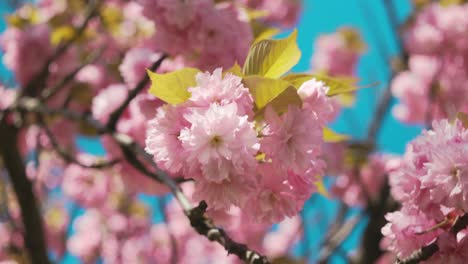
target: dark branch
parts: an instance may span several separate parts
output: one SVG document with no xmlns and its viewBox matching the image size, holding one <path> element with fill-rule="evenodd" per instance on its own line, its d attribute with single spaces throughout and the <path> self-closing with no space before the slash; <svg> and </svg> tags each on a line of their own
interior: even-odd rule
<svg viewBox="0 0 468 264">
<path fill-rule="evenodd" d="M 55 137 L 52 132 L 43 121 L 43 118 L 39 117 L 40 120 L 39 123 L 44 130 L 52 146 L 57 154 L 59 154 L 61 158 L 65 160 L 67 162 L 72 163 L 84 168 L 95 169 L 100 169 L 110 167 L 114 165 L 119 162 L 119 160 L 115 160 L 98 162 L 91 164 L 85 164 L 80 161 L 73 155 L 66 150 L 67 149 L 62 148 Z"/>
<path fill-rule="evenodd" d="M 136 86 L 136 87 L 129 92 L 127 97 L 125 101 L 110 115 L 109 120 L 107 126 L 110 129 L 115 129 L 115 127 L 119 119 L 132 100 L 146 87 L 150 80 L 149 81 L 149 77 L 146 73 L 144 77 Z M 160 66 L 164 60 L 167 56 L 168 55 L 164 54 L 149 68 L 152 71 L 156 71 Z"/>
<path fill-rule="evenodd" d="M 43 226 L 43 221 L 40 213 L 39 206 L 33 192 L 32 184 L 28 179 L 26 175 L 23 161 L 17 147 L 17 135 L 18 129 L 3 122 L 0 125 L 0 135 L 2 139 L 0 146 L 0 151 L 6 168 L 20 207 L 22 222 L 23 220 L 25 246 L 29 254 L 28 254 L 32 262 L 40 264 L 49 264 L 50 262 L 48 258 L 46 241 Z"/>
<path fill-rule="evenodd" d="M 92 18 L 93 18 L 97 15 L 101 0 L 95 0 L 90 3 L 87 14 L 84 20 L 78 27 L 73 37 L 63 44 L 58 47 L 52 56 L 49 57 L 42 67 L 40 72 L 35 75 L 23 88 L 20 92 L 19 97 L 25 95 L 30 96 L 28 95 L 34 94 L 34 87 L 44 87 L 49 73 L 49 66 L 67 51 L 70 47 L 76 40 L 82 36 Z"/>
<path fill-rule="evenodd" d="M 86 66 L 92 63 L 98 59 L 101 53 L 100 49 L 99 51 L 95 52 L 88 57 L 82 64 L 77 67 L 71 72 L 66 75 L 62 80 L 53 86 L 43 91 L 41 95 L 41 99 L 46 100 L 54 96 L 70 82 L 74 79 L 77 73 Z"/>
<path fill-rule="evenodd" d="M 254 251 L 250 250 L 245 244 L 241 244 L 234 241 L 226 234 L 224 230 L 217 227 L 213 224 L 212 220 L 206 217 L 205 214 L 207 207 L 206 202 L 202 201 L 198 206 L 190 210 L 187 215 L 193 228 L 200 234 L 205 236 L 211 241 L 215 241 L 222 245 L 229 253 L 237 256 L 246 263 L 253 264 L 266 264 L 270 263 L 266 257 L 259 254 Z"/>
</svg>

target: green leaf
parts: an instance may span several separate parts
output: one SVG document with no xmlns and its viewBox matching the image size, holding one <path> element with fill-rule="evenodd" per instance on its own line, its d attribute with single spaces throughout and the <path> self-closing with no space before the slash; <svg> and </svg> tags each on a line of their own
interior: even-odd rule
<svg viewBox="0 0 468 264">
<path fill-rule="evenodd" d="M 317 192 L 325 197 L 327 197 L 328 199 L 329 195 L 328 190 L 327 190 L 323 180 L 323 177 L 321 176 L 317 176 L 317 181 L 314 183 L 317 189 Z"/>
<path fill-rule="evenodd" d="M 160 74 L 154 73 L 148 70 L 147 71 L 151 81 L 151 86 L 149 92 L 165 102 L 175 105 L 185 102 L 190 97 L 190 93 L 188 92 L 188 88 L 196 86 L 195 76 L 200 70 L 193 68 L 184 68 L 184 69 L 164 74 Z"/>
<path fill-rule="evenodd" d="M 347 77 L 331 77 L 326 75 L 318 74 L 312 74 L 312 76 L 316 79 L 324 82 L 330 88 L 327 94 L 330 97 L 340 94 L 347 93 L 354 91 L 358 89 L 358 85 L 355 85 L 356 81 L 356 79 L 355 78 Z"/>
<path fill-rule="evenodd" d="M 250 23 L 253 33 L 254 39 L 253 43 L 256 43 L 262 41 L 260 40 L 265 40 L 270 39 L 279 33 L 280 33 L 280 30 L 276 27 L 271 27 L 264 23 L 259 21 L 254 20 Z"/>
<path fill-rule="evenodd" d="M 269 103 L 278 114 L 283 114 L 281 113 L 287 112 L 289 105 L 296 105 L 300 107 L 302 107 L 302 100 L 298 94 L 296 89 L 294 87 L 290 86 L 280 94 Z"/>
<path fill-rule="evenodd" d="M 251 76 L 243 78 L 243 83 L 250 91 L 252 95 L 257 109 L 259 110 L 263 108 L 277 97 L 287 89 L 291 85 L 287 82 L 279 79 L 274 79 L 258 76 Z"/>
<path fill-rule="evenodd" d="M 75 35 L 76 33 L 74 28 L 70 26 L 68 26 L 64 25 L 66 26 L 61 26 L 53 30 L 53 31 L 51 34 L 51 42 L 53 45 L 57 45 L 63 42 L 71 40 Z"/>
<path fill-rule="evenodd" d="M 242 70 L 238 63 L 236 62 L 231 68 L 225 71 L 225 73 L 229 72 L 240 77 L 243 77 Z"/>
<path fill-rule="evenodd" d="M 329 128 L 328 127 L 324 127 L 323 132 L 323 138 L 325 142 L 330 143 L 334 143 L 348 140 L 349 138 L 349 136 L 348 135 L 340 134 L 335 132 Z"/>
<path fill-rule="evenodd" d="M 243 73 L 246 75 L 258 75 L 270 78 L 277 78 L 279 77 L 288 71 L 299 61 L 301 54 L 296 42 L 297 36 L 297 31 L 295 30 L 290 36 L 284 39 L 276 40 L 262 40 L 252 45 L 243 68 Z"/>
<path fill-rule="evenodd" d="M 308 74 L 300 74 L 294 73 L 283 77 L 282 80 L 288 81 L 290 83 L 297 89 L 299 89 L 302 84 L 312 79 L 313 77 L 312 75 Z"/>
</svg>

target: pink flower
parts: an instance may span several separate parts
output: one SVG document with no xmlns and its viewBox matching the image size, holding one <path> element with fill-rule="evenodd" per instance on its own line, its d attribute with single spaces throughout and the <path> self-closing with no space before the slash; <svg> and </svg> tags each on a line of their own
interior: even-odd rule
<svg viewBox="0 0 468 264">
<path fill-rule="evenodd" d="M 91 64 L 82 68 L 77 74 L 75 78 L 80 82 L 82 82 L 90 85 L 94 92 L 96 92 L 100 90 L 109 85 L 111 81 L 109 77 L 106 73 L 106 69 L 102 65 L 98 64 Z"/>
<path fill-rule="evenodd" d="M 111 171 L 83 168 L 76 164 L 70 164 L 64 171 L 63 185 L 62 185 L 64 193 L 72 198 L 85 207 L 98 207 L 103 205 L 110 191 L 111 187 L 110 183 L 112 175 Z M 95 157 L 85 154 L 80 154 L 78 159 L 82 162 L 89 165 L 96 161 Z"/>
<path fill-rule="evenodd" d="M 341 199 L 347 204 L 351 206 L 358 206 L 365 207 L 367 204 L 367 198 L 374 199 L 378 198 L 382 190 L 382 187 L 385 182 L 387 173 L 391 170 L 395 169 L 388 165 L 393 161 L 391 156 L 379 154 L 371 154 L 368 158 L 367 162 L 362 165 L 354 165 L 347 168 L 338 175 L 332 187 L 331 191 L 333 195 Z"/>
<path fill-rule="evenodd" d="M 0 45 L 5 53 L 3 59 L 3 61 L 7 67 L 13 71 L 20 85 L 25 85 L 41 70 L 53 50 L 50 41 L 49 29 L 46 25 L 42 24 L 41 25 L 31 26 L 21 30 L 10 26 L 1 36 Z"/>
<path fill-rule="evenodd" d="M 429 259 L 427 261 L 428 264 L 447 264 L 465 263 L 468 259 L 468 239 L 466 235 L 461 237 L 460 239 L 454 235 L 450 233 L 444 233 L 439 236 L 437 243 L 439 250 Z"/>
<path fill-rule="evenodd" d="M 190 102 L 194 103 L 194 106 L 207 107 L 211 104 L 216 103 L 220 105 L 226 105 L 232 103 L 236 103 L 238 109 L 239 115 L 247 115 L 252 116 L 253 104 L 253 100 L 247 88 L 243 86 L 241 78 L 230 73 L 226 73 L 223 78 L 222 68 L 218 68 L 211 74 L 208 72 L 196 74 L 197 86 L 189 88 L 189 92 L 191 92 Z"/>
<path fill-rule="evenodd" d="M 324 125 L 329 122 L 336 118 L 338 110 L 335 106 L 335 101 L 329 98 L 327 95 L 329 88 L 324 82 L 316 80 L 317 79 L 313 78 L 312 79 L 304 83 L 299 87 L 298 92 L 299 95 L 303 101 L 303 109 L 311 110 L 317 121 Z"/>
<path fill-rule="evenodd" d="M 396 196 L 396 198 L 415 206 L 425 213 L 439 219 L 444 216 L 441 206 L 462 210 L 467 210 L 468 188 L 468 129 L 464 128 L 462 122 L 457 120 L 451 125 L 447 120 L 433 121 L 433 130 L 423 132 L 423 134 L 410 143 L 404 157 L 401 168 L 390 175 L 390 183 L 392 187 L 392 191 Z"/>
<path fill-rule="evenodd" d="M 294 191 L 292 187 L 284 180 L 286 172 L 276 167 L 269 163 L 258 165 L 258 170 L 260 181 L 256 189 L 257 190 L 248 203 L 248 207 L 242 208 L 248 211 L 248 215 L 252 217 L 256 221 L 260 223 L 276 223 L 282 220 L 286 217 L 291 217 L 297 214 L 304 202 L 308 197 L 304 198 L 299 196 L 299 193 Z"/>
<path fill-rule="evenodd" d="M 296 24 L 301 10 L 301 0 L 277 0 L 273 1 L 265 0 L 236 0 L 239 2 L 251 8 L 267 12 L 265 20 L 272 23 L 287 27 L 291 27 Z"/>
<path fill-rule="evenodd" d="M 14 89 L 10 89 L 6 88 L 0 84 L 0 110 L 3 110 L 7 108 L 14 102 L 16 95 L 16 90 Z"/>
<path fill-rule="evenodd" d="M 245 179 L 245 175 L 235 175 L 231 174 L 230 177 L 220 181 L 210 181 L 202 178 L 195 183 L 195 191 L 192 197 L 197 201 L 205 200 L 209 206 L 210 209 L 215 210 L 227 210 L 233 205 L 243 207 L 252 193 L 254 192 L 254 182 Z"/>
<path fill-rule="evenodd" d="M 172 55 L 182 55 L 188 65 L 195 66 L 202 69 L 212 70 L 219 66 L 226 67 L 232 66 L 236 61 L 242 64 L 247 54 L 250 43 L 253 38 L 246 14 L 243 13 L 232 4 L 228 3 L 223 3 L 215 5 L 212 1 L 207 0 L 183 2 L 179 1 L 163 0 L 141 0 L 144 7 L 143 14 L 149 18 L 155 21 L 157 30 L 154 37 L 154 41 L 160 51 L 168 53 Z"/>
<path fill-rule="evenodd" d="M 126 86 L 133 88 L 144 78 L 146 73 L 146 69 L 148 68 L 161 57 L 161 55 L 150 50 L 145 48 L 133 48 L 128 51 L 119 67 L 119 71 L 125 82 Z"/>
<path fill-rule="evenodd" d="M 248 116 L 239 116 L 237 105 L 233 103 L 226 105 L 211 104 L 208 109 L 193 109 L 191 113 L 185 115 L 185 117 L 190 123 L 192 127 L 182 129 L 179 138 L 187 155 L 187 161 L 195 166 L 201 166 L 203 180 L 220 183 L 230 179 L 231 175 L 244 174 L 249 174 L 254 170 L 256 163 L 255 156 L 258 150 L 258 145 L 255 131 L 252 123 L 248 121 Z"/>
<path fill-rule="evenodd" d="M 102 90 L 97 96 L 93 98 L 92 107 L 92 113 L 95 118 L 103 123 L 106 123 L 111 113 L 117 109 L 125 100 L 127 96 L 128 92 L 128 88 L 123 84 L 113 84 Z"/>
<path fill-rule="evenodd" d="M 180 107 L 174 107 L 169 105 L 158 108 L 155 118 L 149 122 L 146 140 L 146 146 L 145 150 L 150 154 L 154 156 L 154 159 L 158 166 L 172 174 L 180 174 L 186 166 L 186 156 L 183 151 L 182 143 L 179 139 L 179 136 L 182 130 L 190 125 L 188 121 L 183 116 L 187 109 Z"/>
<path fill-rule="evenodd" d="M 315 72 L 319 72 L 323 71 L 328 74 L 334 76 L 338 76 L 343 75 L 352 76 L 355 70 L 360 51 L 350 47 L 342 33 L 337 32 L 331 34 L 320 36 L 317 40 L 315 46 L 315 51 L 311 61 L 312 68 Z"/>
<path fill-rule="evenodd" d="M 285 168 L 291 168 L 295 173 L 302 174 L 310 168 L 313 164 L 313 160 L 321 153 L 322 135 L 322 125 L 316 116 L 310 114 L 308 109 L 301 109 L 294 105 L 290 105 L 287 112 L 280 116 L 270 107 L 267 107 L 265 113 L 265 119 L 267 126 L 264 133 L 265 135 L 261 142 L 262 150 L 276 162 L 282 163 Z"/>
<path fill-rule="evenodd" d="M 103 228 L 102 220 L 103 222 L 103 217 L 98 211 L 94 210 L 88 210 L 85 214 L 79 217 L 74 223 L 75 228 L 76 232 L 67 242 L 67 248 L 70 252 L 72 254 L 78 257 L 83 260 L 87 263 L 90 263 L 98 257 L 98 252 L 100 249 L 101 244 L 103 235 Z"/>
<path fill-rule="evenodd" d="M 388 222 L 382 229 L 382 234 L 385 236 L 381 242 L 382 247 L 393 252 L 395 252 L 398 258 L 404 258 L 410 255 L 414 251 L 426 245 L 435 240 L 440 231 L 437 230 L 431 231 L 431 228 L 435 226 L 436 222 L 428 218 L 423 214 L 416 210 L 404 207 L 400 210 L 392 213 L 387 213 L 385 217 Z"/>
</svg>

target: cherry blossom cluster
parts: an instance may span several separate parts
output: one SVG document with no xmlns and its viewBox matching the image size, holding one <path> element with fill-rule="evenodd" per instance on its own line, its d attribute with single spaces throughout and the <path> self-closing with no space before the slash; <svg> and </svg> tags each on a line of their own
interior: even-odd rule
<svg viewBox="0 0 468 264">
<path fill-rule="evenodd" d="M 228 212 L 233 206 L 239 207 L 256 221 L 274 223 L 295 215 L 314 191 L 316 177 L 322 174 L 325 165 L 321 158 L 322 130 L 333 110 L 333 106 L 326 95 L 328 87 L 323 83 L 313 79 L 302 84 L 297 92 L 303 100 L 303 106 L 289 105 L 286 112 L 279 114 L 271 105 L 264 108 L 264 119 L 255 118 L 253 100 L 248 88 L 244 86 L 241 78 L 231 73 L 223 73 L 220 67 L 213 72 L 197 73 L 196 78 L 196 86 L 188 88 L 191 97 L 184 103 L 177 105 L 166 105 L 158 108 L 155 118 L 150 122 L 146 140 L 146 151 L 153 155 L 158 166 L 173 175 L 195 180 L 194 199 L 205 200 L 213 211 Z"/>
<path fill-rule="evenodd" d="M 316 41 L 314 48 L 314 53 L 311 60 L 311 67 L 314 72 L 323 72 L 332 76 L 354 76 L 356 69 L 358 60 L 360 55 L 364 49 L 364 45 L 358 32 L 351 28 L 344 27 L 333 33 L 319 36 Z"/>
<path fill-rule="evenodd" d="M 367 157 L 364 157 L 357 152 L 353 152 L 346 144 L 337 143 L 333 144 L 327 144 L 326 148 L 327 166 L 329 166 L 328 174 L 336 177 L 330 191 L 332 195 L 345 203 L 349 206 L 366 208 L 368 201 L 374 201 L 379 197 L 387 179 L 387 174 L 399 166 L 399 162 L 398 158 L 388 154 L 375 153 L 371 154 Z M 360 155 L 362 160 L 357 159 Z M 329 165 L 329 161 L 334 160 Z"/>
<path fill-rule="evenodd" d="M 251 9 L 266 12 L 265 16 L 263 19 L 267 22 L 278 24 L 282 26 L 289 27 L 293 26 L 297 22 L 300 12 L 301 4 L 301 0 L 279 0 L 275 1 L 261 0 L 236 0 L 236 2 L 242 4 Z"/>
<path fill-rule="evenodd" d="M 467 72 L 468 68 L 468 18 L 466 14 L 468 10 L 468 4 L 449 4 L 431 3 L 423 8 L 405 30 L 403 37 L 404 41 L 404 46 L 409 56 L 408 69 L 398 74 L 392 82 L 391 88 L 394 96 L 401 102 L 392 109 L 395 117 L 402 121 L 412 123 L 428 123 L 432 120 L 452 117 L 459 111 L 466 112 L 468 108 L 468 92 L 466 88 L 468 84 Z"/>
<path fill-rule="evenodd" d="M 217 5 L 211 0 L 187 1 L 157 0 L 140 0 L 144 16 L 155 23 L 156 31 L 154 35 L 150 40 L 158 50 L 179 57 L 184 63 L 198 68 L 211 70 L 219 66 L 228 67 L 236 62 L 243 63 L 254 35 L 249 24 L 249 19 L 246 13 L 228 1 Z"/>
<path fill-rule="evenodd" d="M 393 197 L 402 204 L 402 208 L 398 211 L 386 214 L 386 219 L 390 222 L 381 230 L 385 237 L 382 243 L 383 247 L 395 253 L 397 257 L 402 258 L 408 257 L 412 252 L 432 242 L 438 237 L 437 242 L 440 250 L 426 263 L 438 263 L 444 259 L 452 259 L 454 263 L 463 263 L 467 261 L 466 248 L 466 229 L 454 235 L 448 231 L 458 216 L 462 215 L 467 209 L 468 187 L 466 183 L 468 175 L 468 130 L 460 119 L 450 122 L 444 119 L 433 123 L 433 130 L 424 131 L 422 135 L 411 142 L 408 146 L 399 168 L 390 173 L 389 180 Z"/>
</svg>

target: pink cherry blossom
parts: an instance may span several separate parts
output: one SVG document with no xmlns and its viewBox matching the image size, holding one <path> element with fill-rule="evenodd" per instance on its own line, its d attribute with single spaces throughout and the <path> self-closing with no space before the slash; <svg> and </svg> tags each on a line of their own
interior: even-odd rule
<svg viewBox="0 0 468 264">
<path fill-rule="evenodd" d="M 3 61 L 7 67 L 13 71 L 17 80 L 21 85 L 25 85 L 29 81 L 41 70 L 52 51 L 52 47 L 50 41 L 49 28 L 45 25 L 29 26 L 26 29 L 22 30 L 16 28 L 10 27 L 1 35 L 0 45 L 5 53 L 3 59 Z M 29 48 L 34 46 L 34 49 Z"/>
<path fill-rule="evenodd" d="M 236 103 L 238 109 L 239 115 L 252 115 L 253 105 L 253 100 L 248 89 L 241 83 L 242 79 L 239 77 L 230 73 L 226 73 L 223 77 L 222 68 L 218 68 L 211 74 L 208 72 L 196 74 L 197 86 L 189 88 L 189 92 L 191 92 L 191 96 L 189 100 L 196 106 L 204 107 L 208 107 L 210 104 L 215 103 L 222 105 L 226 105 L 232 103 Z"/>
<path fill-rule="evenodd" d="M 301 109 L 295 105 L 290 105 L 287 112 L 280 117 L 272 108 L 268 107 L 265 112 L 265 121 L 268 126 L 265 130 L 265 135 L 261 142 L 262 150 L 276 162 L 282 163 L 285 168 L 292 168 L 294 172 L 301 174 L 308 170 L 313 165 L 312 160 L 321 154 L 322 131 L 322 127 L 316 116 L 310 114 L 308 109 Z"/>
<path fill-rule="evenodd" d="M 258 150 L 258 144 L 255 131 L 252 123 L 248 121 L 248 116 L 239 116 L 237 105 L 233 103 L 226 105 L 211 104 L 208 109 L 193 109 L 192 113 L 186 114 L 185 117 L 190 123 L 191 127 L 182 129 L 179 137 L 182 143 L 184 150 L 188 153 L 187 160 L 192 164 L 198 164 L 202 171 L 202 176 L 204 180 L 220 183 L 220 182 L 231 179 L 231 175 L 242 174 L 248 174 L 252 172 L 256 163 L 254 156 Z"/>
<path fill-rule="evenodd" d="M 126 85 L 122 84 L 113 84 L 102 90 L 97 96 L 93 98 L 92 107 L 92 112 L 94 117 L 101 122 L 106 123 L 111 113 L 116 110 L 121 103 L 126 99 L 128 93 L 128 89 Z"/>
<path fill-rule="evenodd" d="M 107 197 L 111 187 L 111 183 L 112 171 L 89 169 L 81 167 L 76 164 L 71 164 L 64 170 L 63 189 L 64 193 L 77 201 L 77 202 L 86 207 L 97 207 L 101 206 Z M 80 154 L 79 159 L 86 164 L 90 165 L 97 160 L 92 156 L 84 154 Z"/>
<path fill-rule="evenodd" d="M 312 70 L 316 72 L 325 72 L 330 75 L 335 76 L 341 76 L 345 75 L 349 76 L 353 76 L 358 59 L 359 51 L 350 47 L 342 33 L 337 32 L 331 34 L 323 35 L 318 38 L 315 45 L 315 51 L 311 61 Z"/>
<path fill-rule="evenodd" d="M 404 258 L 410 255 L 414 251 L 426 245 L 435 240 L 440 231 L 436 230 L 431 231 L 431 228 L 435 226 L 436 222 L 426 217 L 425 215 L 418 211 L 413 209 L 403 207 L 400 211 L 389 213 L 385 216 L 386 220 L 389 221 L 382 229 L 382 233 L 385 237 L 381 242 L 382 247 L 388 250 L 395 252 L 398 258 Z"/>
</svg>

